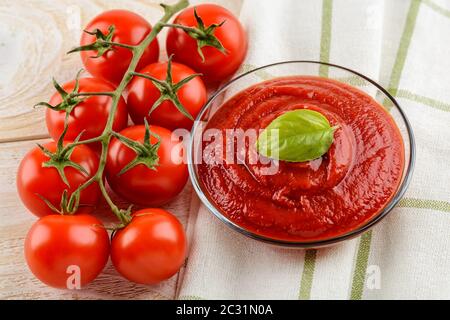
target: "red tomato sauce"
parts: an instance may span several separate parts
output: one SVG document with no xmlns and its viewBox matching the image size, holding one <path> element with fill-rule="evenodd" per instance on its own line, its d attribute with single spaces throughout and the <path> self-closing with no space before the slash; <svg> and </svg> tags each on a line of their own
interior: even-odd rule
<svg viewBox="0 0 450 320">
<path fill-rule="evenodd" d="M 217 111 L 206 125 L 206 129 L 219 129 L 223 132 L 228 129 L 264 129 L 273 120 L 286 111 L 305 108 L 320 112 L 327 118 L 332 126 L 339 126 L 334 135 L 334 141 L 328 152 L 320 158 L 309 162 L 297 163 L 280 161 L 278 171 L 273 175 L 261 174 L 261 164 L 251 164 L 247 155 L 242 163 L 210 163 L 204 161 L 198 165 L 200 180 L 207 195 L 221 212 L 233 222 L 250 231 L 265 237 L 287 241 L 310 241 L 323 240 L 345 234 L 364 224 L 380 213 L 396 192 L 402 177 L 404 165 L 404 147 L 400 132 L 391 116 L 370 96 L 356 88 L 334 80 L 308 76 L 297 76 L 270 80 L 253 86 L 239 93 L 230 99 Z M 236 150 L 247 154 L 251 148 L 247 143 L 245 150 Z M 201 143 L 204 150 L 211 142 L 205 141 Z"/>
</svg>

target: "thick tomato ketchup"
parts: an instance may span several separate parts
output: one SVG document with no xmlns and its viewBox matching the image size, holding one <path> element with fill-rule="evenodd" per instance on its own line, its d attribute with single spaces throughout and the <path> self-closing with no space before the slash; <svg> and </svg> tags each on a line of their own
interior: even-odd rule
<svg viewBox="0 0 450 320">
<path fill-rule="evenodd" d="M 204 190 L 220 211 L 232 221 L 246 229 L 266 237 L 287 241 L 305 241 L 322 240 L 344 234 L 362 225 L 378 214 L 393 197 L 401 181 L 404 165 L 404 147 L 400 132 L 392 118 L 382 106 L 365 93 L 351 86 L 329 79 L 306 76 L 297 76 L 275 79 L 252 86 L 229 99 L 214 115 L 207 124 L 206 129 L 218 129 L 223 132 L 232 129 L 246 130 L 251 129 L 262 130 L 273 120 L 287 111 L 305 108 L 320 112 L 327 118 L 332 126 L 337 126 L 332 146 L 325 155 L 312 161 L 297 163 L 280 161 L 276 173 L 268 175 L 262 173 L 260 164 L 249 163 L 249 156 L 243 157 L 244 161 L 239 163 L 221 162 L 204 162 L 198 165 L 199 176 Z M 244 150 L 235 150 L 234 153 L 248 153 L 251 147 Z M 207 149 L 211 141 L 203 141 L 202 147 Z"/>
</svg>

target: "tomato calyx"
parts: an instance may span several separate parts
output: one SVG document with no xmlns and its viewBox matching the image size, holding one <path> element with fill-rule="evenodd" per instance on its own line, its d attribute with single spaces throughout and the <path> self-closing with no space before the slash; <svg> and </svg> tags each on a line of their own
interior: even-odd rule
<svg viewBox="0 0 450 320">
<path fill-rule="evenodd" d="M 192 116 L 181 103 L 176 93 L 181 89 L 181 87 L 196 77 L 203 74 L 197 73 L 188 76 L 177 83 L 173 83 L 172 72 L 172 64 L 173 54 L 168 58 L 167 66 L 166 80 L 161 80 L 151 76 L 149 74 L 145 74 L 134 72 L 133 71 L 132 75 L 141 77 L 151 81 L 156 88 L 160 91 L 160 96 L 150 109 L 148 115 L 149 115 L 159 106 L 165 101 L 171 101 L 174 105 L 182 114 L 188 118 L 193 121 L 194 120 Z"/>
<path fill-rule="evenodd" d="M 80 165 L 70 160 L 70 157 L 73 152 L 75 148 L 75 145 L 64 147 L 64 137 L 67 131 L 68 127 L 67 122 L 65 127 L 57 143 L 56 151 L 52 152 L 39 143 L 37 145 L 40 149 L 49 159 L 48 161 L 42 163 L 42 166 L 47 168 L 54 167 L 58 172 L 62 180 L 66 185 L 70 187 L 69 183 L 64 170 L 67 167 L 72 167 L 79 171 L 87 176 L 88 172 Z M 76 143 L 79 141 L 83 132 L 81 132 L 74 141 Z"/>
<path fill-rule="evenodd" d="M 33 107 L 44 106 L 52 110 L 59 111 L 65 111 L 67 116 L 68 116 L 77 105 L 84 101 L 88 97 L 81 97 L 79 91 L 79 77 L 83 71 L 82 69 L 78 71 L 76 76 L 74 89 L 70 93 L 64 90 L 61 85 L 57 82 L 55 78 L 51 79 L 56 90 L 61 96 L 62 102 L 54 106 L 46 102 L 40 102 Z"/>
<path fill-rule="evenodd" d="M 133 206 L 134 205 L 130 205 L 127 209 L 119 209 L 116 213 L 119 218 L 120 222 L 119 224 L 114 225 L 110 227 L 106 227 L 104 226 L 105 229 L 111 231 L 110 241 L 111 240 L 112 240 L 116 232 L 120 230 L 125 228 L 128 224 L 130 224 L 133 218 L 131 211 Z"/>
<path fill-rule="evenodd" d="M 217 49 L 222 53 L 226 55 L 227 51 L 224 47 L 221 42 L 214 34 L 215 30 L 223 25 L 227 21 L 225 20 L 218 24 L 211 24 L 210 26 L 206 27 L 203 21 L 197 12 L 196 8 L 194 8 L 194 15 L 197 22 L 197 27 L 189 27 L 184 25 L 178 24 L 165 24 L 166 27 L 170 27 L 182 29 L 184 31 L 192 38 L 196 40 L 197 44 L 197 51 L 204 63 L 205 59 L 202 49 L 203 47 L 208 46 L 213 47 Z"/>
<path fill-rule="evenodd" d="M 78 71 L 78 72 L 75 78 L 75 84 L 73 90 L 70 92 L 68 92 L 57 82 L 55 78 L 52 79 L 54 87 L 61 97 L 62 101 L 58 104 L 54 106 L 46 102 L 41 102 L 37 103 L 34 107 L 43 106 L 55 111 L 62 111 L 66 112 L 66 123 L 68 117 L 71 113 L 75 107 L 87 99 L 92 96 L 112 96 L 115 94 L 112 92 L 79 92 L 80 88 L 80 76 L 84 70 L 82 69 Z"/>
<path fill-rule="evenodd" d="M 103 56 L 107 52 L 111 50 L 115 50 L 114 46 L 115 47 L 120 47 L 128 49 L 134 51 L 136 47 L 134 46 L 119 43 L 112 41 L 114 36 L 115 26 L 111 25 L 108 29 L 108 33 L 104 34 L 101 30 L 97 29 L 93 31 L 84 30 L 85 33 L 92 35 L 96 37 L 96 41 L 90 44 L 74 48 L 67 53 L 70 54 L 75 52 L 86 51 L 94 51 L 98 54 L 95 56 L 90 57 L 92 58 L 98 58 Z"/>
<path fill-rule="evenodd" d="M 41 200 L 45 202 L 48 207 L 53 211 L 59 214 L 64 215 L 71 215 L 75 213 L 78 209 L 80 205 L 80 191 L 78 188 L 75 192 L 74 191 L 70 197 L 68 195 L 68 191 L 69 190 L 65 189 L 62 194 L 60 204 L 60 208 L 59 209 L 54 206 L 50 201 L 41 195 L 40 194 L 36 194 Z"/>
<path fill-rule="evenodd" d="M 110 240 L 112 241 L 117 231 L 121 230 L 125 228 L 131 223 L 134 218 L 136 218 L 149 215 L 153 214 L 151 213 L 144 213 L 136 214 L 138 213 L 132 214 L 132 212 L 131 212 L 133 205 L 131 205 L 126 209 L 120 209 L 121 216 L 120 221 L 121 219 L 121 223 L 114 225 L 116 226 L 110 227 L 103 227 L 107 230 L 113 231 L 111 233 Z"/>
<path fill-rule="evenodd" d="M 132 221 L 135 216 L 133 214 L 132 216 L 132 211 L 133 205 L 131 205 L 126 209 L 120 209 L 116 212 L 115 213 L 121 222 L 111 227 L 103 227 L 107 230 L 111 231 L 110 240 L 111 241 L 112 241 L 116 233 L 117 232 L 127 227 Z"/>
<path fill-rule="evenodd" d="M 140 143 L 116 132 L 113 132 L 113 135 L 120 141 L 136 153 L 136 157 L 130 162 L 125 166 L 122 169 L 118 174 L 118 177 L 136 166 L 141 164 L 152 170 L 157 170 L 156 168 L 159 163 L 159 157 L 157 153 L 161 143 L 161 139 L 156 133 L 151 133 L 149 127 L 148 123 L 146 119 L 144 119 L 145 125 L 145 132 L 144 139 L 143 143 Z M 150 139 L 151 134 L 159 140 L 155 144 L 151 144 Z"/>
</svg>

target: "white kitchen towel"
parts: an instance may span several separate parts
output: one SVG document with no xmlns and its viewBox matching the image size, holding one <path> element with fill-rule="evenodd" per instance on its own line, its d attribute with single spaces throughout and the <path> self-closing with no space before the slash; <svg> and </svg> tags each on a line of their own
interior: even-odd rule
<svg viewBox="0 0 450 320">
<path fill-rule="evenodd" d="M 397 98 L 412 124 L 416 138 L 417 156 L 414 178 L 405 197 L 389 216 L 371 231 L 358 238 L 330 248 L 304 251 L 275 248 L 249 239 L 231 230 L 220 222 L 202 205 L 195 201 L 189 218 L 190 242 L 190 255 L 181 277 L 178 298 L 184 299 L 391 299 L 450 298 L 450 159 L 450 40 L 450 0 L 280 0 L 243 0 L 238 4 L 234 0 L 231 10 L 237 12 L 249 35 L 249 52 L 241 72 L 270 63 L 286 60 L 321 60 L 346 66 L 377 80 Z M 227 1 L 216 1 L 227 7 Z"/>
</svg>

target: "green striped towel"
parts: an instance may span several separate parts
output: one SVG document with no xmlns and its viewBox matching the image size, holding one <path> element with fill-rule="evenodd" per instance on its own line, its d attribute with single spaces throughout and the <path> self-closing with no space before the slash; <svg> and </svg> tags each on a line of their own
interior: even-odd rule
<svg viewBox="0 0 450 320">
<path fill-rule="evenodd" d="M 395 95 L 412 123 L 417 141 L 417 158 L 415 174 L 410 188 L 398 207 L 379 225 L 359 238 L 331 248 L 304 251 L 281 249 L 251 241 L 225 227 L 201 205 L 193 206 L 189 223 L 191 244 L 189 260 L 180 280 L 179 299 L 391 299 L 450 298 L 450 87 L 450 0 L 289 0 L 277 1 L 245 0 L 240 1 L 215 1 L 231 7 L 239 16 L 249 33 L 250 47 L 244 70 L 282 60 L 305 59 L 328 61 L 355 69 L 378 81 Z"/>
</svg>

